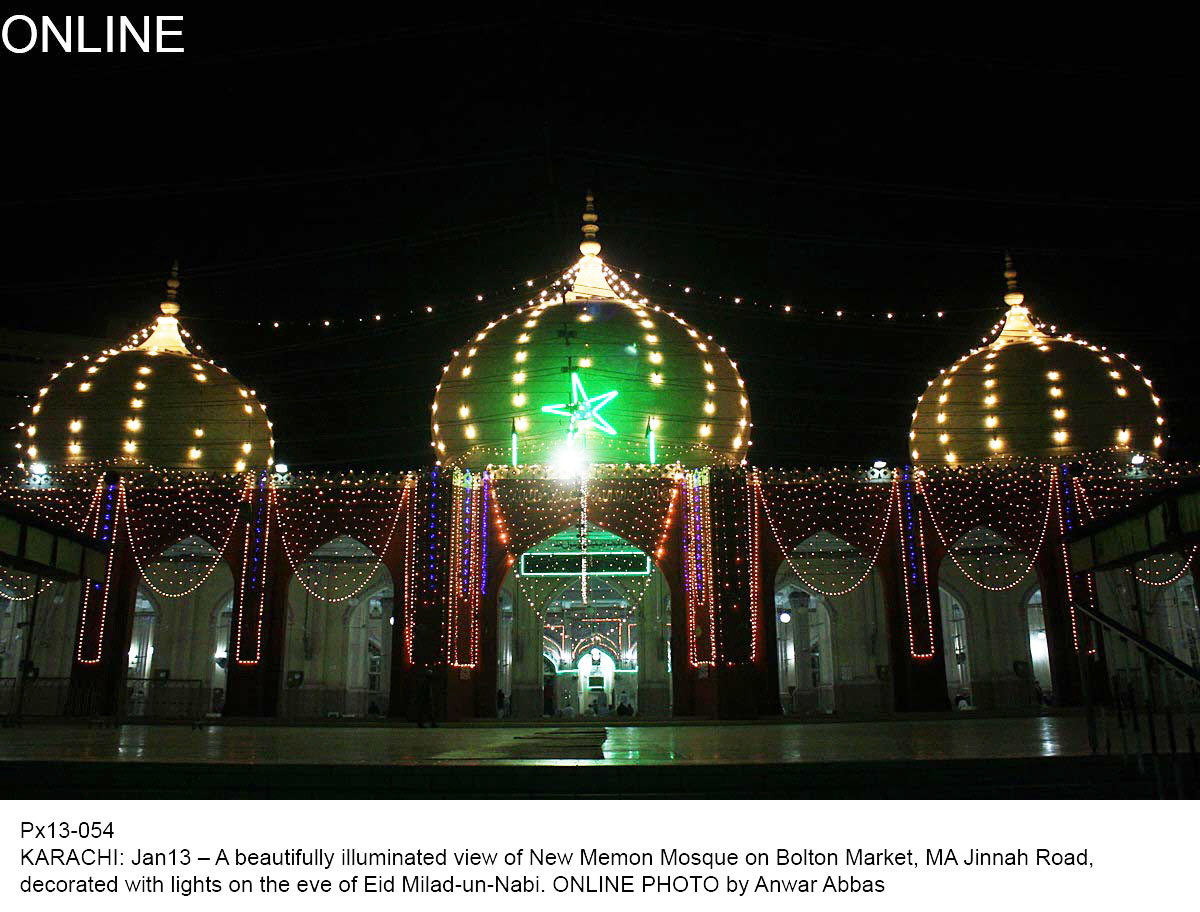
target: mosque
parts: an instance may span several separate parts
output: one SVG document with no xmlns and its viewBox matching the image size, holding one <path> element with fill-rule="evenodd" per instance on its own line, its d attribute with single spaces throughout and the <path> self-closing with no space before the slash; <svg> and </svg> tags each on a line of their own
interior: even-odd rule
<svg viewBox="0 0 1200 912">
<path fill-rule="evenodd" d="M 452 353 L 431 396 L 431 464 L 389 474 L 320 475 L 291 470 L 275 460 L 271 415 L 252 388 L 212 360 L 180 322 L 179 277 L 172 274 L 158 319 L 124 344 L 71 361 L 45 383 L 19 430 L 19 465 L 2 487 L 7 559 L 0 566 L 0 709 L 42 715 L 194 718 L 211 717 L 410 719 L 429 677 L 443 719 L 872 717 L 914 711 L 1031 712 L 1046 704 L 1074 706 L 1137 674 L 1137 657 L 1112 649 L 1082 608 L 1096 605 L 1133 626 L 1187 665 L 1200 665 L 1200 624 L 1189 552 L 1163 552 L 1130 568 L 1083 573 L 1073 566 L 1072 534 L 1194 476 L 1191 467 L 1163 460 L 1168 424 L 1150 378 L 1121 353 L 1038 322 L 1007 265 L 1006 313 L 981 344 L 936 374 L 914 404 L 906 463 L 787 471 L 754 464 L 751 395 L 732 356 L 716 339 L 638 291 L 630 274 L 602 260 L 598 218 L 589 194 L 579 259 L 513 311 L 497 315 Z M 37 558 L 44 534 L 60 543 Z"/>
</svg>

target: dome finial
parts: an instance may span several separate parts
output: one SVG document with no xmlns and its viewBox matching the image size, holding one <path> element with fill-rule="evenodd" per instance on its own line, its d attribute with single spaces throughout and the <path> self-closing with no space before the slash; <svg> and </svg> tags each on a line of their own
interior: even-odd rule
<svg viewBox="0 0 1200 912">
<path fill-rule="evenodd" d="M 166 296 L 160 305 L 160 309 L 163 314 L 169 316 L 176 316 L 180 310 L 177 298 L 178 289 L 180 284 L 179 277 L 179 262 L 176 258 L 172 264 L 169 277 L 166 283 Z"/>
<path fill-rule="evenodd" d="M 595 211 L 594 196 L 590 188 L 586 194 L 585 210 L 582 216 L 582 231 L 584 239 L 580 244 L 580 251 L 585 256 L 598 255 L 601 249 L 601 245 L 596 238 L 599 232 L 598 217 Z"/>
<path fill-rule="evenodd" d="M 1024 295 L 1018 290 L 1017 273 L 1010 253 L 1006 251 L 1004 256 L 1005 264 L 1004 276 L 1006 284 L 1006 293 L 1004 297 L 1005 303 L 1011 307 L 1023 304 Z"/>
</svg>

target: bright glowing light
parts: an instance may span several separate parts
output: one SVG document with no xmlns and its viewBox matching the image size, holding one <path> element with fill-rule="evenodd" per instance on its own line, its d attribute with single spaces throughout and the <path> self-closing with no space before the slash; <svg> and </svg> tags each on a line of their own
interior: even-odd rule
<svg viewBox="0 0 1200 912">
<path fill-rule="evenodd" d="M 556 477 L 573 479 L 587 476 L 589 466 L 586 455 L 582 449 L 570 442 L 566 442 L 554 452 L 551 461 L 552 472 Z"/>
</svg>

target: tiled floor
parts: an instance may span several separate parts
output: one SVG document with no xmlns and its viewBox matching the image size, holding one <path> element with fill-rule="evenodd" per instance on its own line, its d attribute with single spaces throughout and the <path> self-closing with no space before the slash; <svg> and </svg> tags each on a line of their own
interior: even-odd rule
<svg viewBox="0 0 1200 912">
<path fill-rule="evenodd" d="M 690 724 L 617 727 L 456 726 L 419 730 L 413 727 L 317 727 L 214 725 L 196 731 L 184 726 L 127 725 L 118 730 L 63 724 L 33 724 L 0 732 L 0 760 L 135 761 L 196 763 L 398 765 L 549 763 L 617 765 L 628 764 L 677 764 L 818 763 L 1077 756 L 1089 753 L 1084 719 L 1077 716 L 1005 719 L 986 718 L 799 724 Z"/>
</svg>

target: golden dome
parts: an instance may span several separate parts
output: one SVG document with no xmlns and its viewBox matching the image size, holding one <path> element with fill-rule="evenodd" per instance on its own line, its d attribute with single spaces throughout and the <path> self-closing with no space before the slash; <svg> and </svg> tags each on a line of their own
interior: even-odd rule
<svg viewBox="0 0 1200 912">
<path fill-rule="evenodd" d="M 1008 267 L 1009 289 L 1004 301 L 1010 306 L 992 341 L 968 353 L 934 379 L 917 401 L 910 432 L 910 455 L 914 464 L 967 464 L 1008 456 L 1028 457 L 1059 463 L 1076 454 L 1111 449 L 1160 453 L 1166 439 L 1165 420 L 1150 380 L 1124 356 L 1070 335 L 1050 335 L 1034 320 L 1015 285 L 1015 271 Z"/>
<path fill-rule="evenodd" d="M 99 462 L 229 472 L 239 472 L 272 464 L 274 441 L 265 408 L 251 391 L 210 360 L 193 353 L 185 344 L 177 316 L 178 275 L 173 272 L 158 321 L 135 335 L 128 344 L 68 363 L 40 392 L 22 432 L 20 448 L 24 464 L 70 465 Z"/>
<path fill-rule="evenodd" d="M 502 315 L 475 334 L 445 368 L 433 402 L 432 442 L 440 462 L 474 468 L 492 464 L 556 464 L 565 448 L 586 463 L 677 464 L 692 466 L 742 463 L 750 443 L 750 412 L 744 382 L 723 348 L 676 315 L 660 308 L 636 291 L 600 259 L 596 219 L 589 194 L 580 260 L 558 280 L 513 312 Z"/>
</svg>

